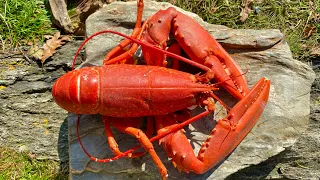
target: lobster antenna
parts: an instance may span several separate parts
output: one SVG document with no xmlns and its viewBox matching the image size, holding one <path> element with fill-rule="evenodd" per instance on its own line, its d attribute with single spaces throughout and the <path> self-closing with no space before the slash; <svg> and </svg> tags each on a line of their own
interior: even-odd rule
<svg viewBox="0 0 320 180">
<path fill-rule="evenodd" d="M 148 47 L 163 53 L 171 57 L 187 63 L 194 66 L 206 71 L 210 71 L 212 70 L 208 67 L 198 63 L 191 60 L 175 54 L 159 48 L 155 46 L 150 45 L 126 35 L 112 30 L 102 30 L 104 31 L 100 31 L 93 34 L 84 40 L 84 41 L 79 47 L 77 50 L 72 63 L 72 70 L 74 70 L 75 65 L 77 58 L 77 57 L 84 46 L 87 42 L 96 36 L 100 35 L 101 34 L 110 33 L 118 35 L 126 38 L 136 43 L 137 44 Z M 248 69 L 245 70 L 247 71 L 235 77 L 239 77 L 247 73 L 248 71 Z M 227 80 L 220 82 L 214 84 L 220 84 L 225 82 L 226 81 L 230 80 L 232 79 L 227 79 Z M 226 84 L 229 86 L 231 85 Z M 236 89 L 233 87 L 232 87 L 232 88 Z"/>
<path fill-rule="evenodd" d="M 77 51 L 74 57 L 72 65 L 72 70 L 74 69 L 75 63 L 78 55 L 85 44 L 94 37 L 99 35 L 101 34 L 110 33 L 118 35 L 128 39 L 139 45 L 143 46 L 156 50 L 169 56 L 176 59 L 184 62 L 201 69 L 206 71 L 210 71 L 212 70 L 208 67 L 198 63 L 191 60 L 175 54 L 158 48 L 158 47 L 151 45 L 145 43 L 139 40 L 133 38 L 124 34 L 115 31 L 109 30 L 102 30 L 104 31 L 100 31 L 93 34 L 86 39 L 84 41 L 80 46 Z"/>
<path fill-rule="evenodd" d="M 210 85 L 213 86 L 221 84 L 227 81 L 232 80 L 230 77 L 229 79 L 223 80 L 225 81 L 217 82 Z M 248 73 L 248 68 L 245 69 L 247 70 L 243 73 L 239 75 L 235 76 L 235 78 L 242 76 Z"/>
<path fill-rule="evenodd" d="M 223 81 L 214 83 L 215 84 L 211 84 L 211 86 L 215 86 L 223 83 L 227 81 L 232 80 L 230 77 L 229 79 L 227 79 Z M 242 76 L 248 73 L 248 68 L 245 69 L 247 70 L 243 73 L 239 75 L 235 76 L 235 78 Z M 220 102 L 219 99 L 217 96 L 216 97 L 212 97 L 219 101 L 220 103 L 223 101 Z M 229 106 L 225 106 L 225 107 L 227 110 L 231 108 L 227 107 Z M 231 86 L 231 88 L 235 89 L 236 91 L 237 89 Z M 228 85 L 227 83 L 226 85 L 230 87 L 229 83 Z M 224 106 L 223 104 L 225 103 L 222 104 Z"/>
</svg>

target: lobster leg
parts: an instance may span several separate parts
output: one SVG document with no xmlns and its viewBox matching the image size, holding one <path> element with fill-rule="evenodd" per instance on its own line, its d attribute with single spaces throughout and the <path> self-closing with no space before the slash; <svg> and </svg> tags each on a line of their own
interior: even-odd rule
<svg viewBox="0 0 320 180">
<path fill-rule="evenodd" d="M 110 149 L 113 151 L 116 156 L 121 155 L 123 152 L 120 151 L 117 143 L 114 137 L 110 127 L 113 125 L 116 127 L 118 127 L 121 121 L 122 126 L 123 124 L 127 127 L 133 127 L 137 128 L 143 123 L 141 118 L 118 118 L 103 116 L 103 120 L 105 129 L 106 135 L 107 136 Z M 145 136 L 146 135 L 149 139 L 150 138 L 154 130 L 154 121 L 148 117 L 148 118 Z M 139 152 L 137 153 L 131 153 L 127 155 L 128 157 L 137 158 L 145 154 L 145 152 Z M 121 130 L 122 130 L 122 128 L 118 129 Z M 127 132 L 122 131 L 125 133 Z"/>
<path fill-rule="evenodd" d="M 137 118 L 129 118 L 121 119 L 121 121 L 118 120 L 118 118 L 106 117 L 104 115 L 103 119 L 105 123 L 105 124 L 109 125 L 111 123 L 117 129 L 122 132 L 130 135 L 136 137 L 145 149 L 150 155 L 158 168 L 163 179 L 166 179 L 167 175 L 167 170 L 158 156 L 155 151 L 153 146 L 148 137 L 143 131 L 136 127 L 140 125 L 137 122 L 138 119 L 140 122 L 140 118 L 136 119 Z M 118 150 L 117 155 L 120 155 L 122 152 L 119 151 L 118 147 L 114 147 L 113 149 L 117 149 Z M 131 155 L 134 156 L 138 157 L 142 154 L 140 153 L 136 153 Z M 110 138 L 112 140 L 114 140 L 113 137 L 111 138 L 108 135 L 108 142 Z M 150 124 L 148 128 L 154 128 L 151 126 L 154 124 Z M 146 131 L 150 133 L 151 133 L 150 129 Z M 115 143 L 114 141 L 113 145 L 117 145 L 116 141 Z M 131 156 L 129 153 L 128 156 Z"/>
<path fill-rule="evenodd" d="M 110 64 L 114 64 L 114 62 L 117 62 L 123 60 L 127 60 L 131 58 L 136 51 L 138 47 L 138 45 L 134 43 L 130 48 L 128 51 L 124 50 L 125 46 L 126 47 L 133 42 L 132 41 L 128 39 L 126 39 L 122 41 L 105 56 L 103 63 L 105 65 Z M 138 0 L 137 3 L 137 13 L 136 24 L 131 36 L 133 38 L 135 38 L 140 39 L 142 35 L 141 35 L 143 27 L 141 27 L 142 20 L 142 16 L 144 5 L 143 0 Z"/>
<path fill-rule="evenodd" d="M 197 157 L 196 157 L 188 140 L 181 130 L 164 137 L 161 141 L 163 146 L 168 154 L 172 159 L 173 164 L 180 170 L 187 172 L 193 171 L 198 174 L 202 174 L 213 167 L 217 165 L 231 153 L 240 143 L 243 139 L 251 130 L 257 122 L 263 111 L 267 102 L 270 88 L 270 81 L 264 78 L 262 78 L 243 99 L 238 102 L 229 112 L 226 118 L 218 121 L 216 126 L 210 134 L 206 141 L 203 144 L 199 152 Z M 173 121 L 170 122 L 160 121 L 161 125 L 158 127 L 165 127 L 165 129 L 158 128 L 157 131 L 161 133 L 165 132 L 167 126 L 172 126 Z"/>
<path fill-rule="evenodd" d="M 111 123 L 109 119 L 108 119 L 109 117 L 104 116 L 103 119 L 105 130 L 108 141 L 108 142 L 110 148 L 116 156 L 117 156 L 123 153 L 123 152 L 120 151 L 117 143 L 114 137 L 110 127 L 111 127 Z M 145 152 L 139 152 L 137 153 L 131 153 L 127 155 L 128 157 L 137 158 L 145 154 Z M 147 137 L 151 136 L 152 132 L 149 131 L 149 134 L 146 133 Z M 118 121 L 121 120 L 125 121 L 127 119 L 120 119 L 119 117 Z M 150 124 L 154 124 L 152 123 L 148 123 L 148 125 Z M 153 122 L 152 120 L 151 122 Z"/>
<path fill-rule="evenodd" d="M 179 55 L 181 54 L 181 46 L 180 48 L 179 44 L 175 43 L 176 44 L 172 44 L 167 50 L 169 52 Z M 172 61 L 172 67 L 170 68 L 174 69 L 179 70 L 179 60 L 173 58 Z"/>
</svg>

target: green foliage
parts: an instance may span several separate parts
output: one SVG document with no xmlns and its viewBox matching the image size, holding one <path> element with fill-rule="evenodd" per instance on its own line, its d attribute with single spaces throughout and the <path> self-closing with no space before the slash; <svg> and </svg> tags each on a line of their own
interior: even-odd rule
<svg viewBox="0 0 320 180">
<path fill-rule="evenodd" d="M 20 45 L 24 45 L 27 41 L 34 41 L 38 39 L 42 39 L 43 35 L 50 34 L 52 31 L 51 24 L 48 12 L 44 7 L 44 1 L 30 0 L 1 0 L 0 7 L 0 48 L 2 45 L 2 49 L 5 49 L 5 46 L 12 47 Z"/>
<path fill-rule="evenodd" d="M 58 162 L 51 160 L 36 160 L 32 154 L 22 153 L 18 153 L 12 150 L 5 148 L 0 148 L 0 180 L 11 179 L 30 179 L 35 180 L 58 179 L 67 179 L 67 173 L 59 171 L 59 166 Z"/>
<path fill-rule="evenodd" d="M 249 8 L 253 10 L 249 15 L 245 22 L 240 22 L 240 13 L 242 9 L 242 0 L 170 0 L 166 2 L 170 2 L 186 10 L 191 11 L 197 14 L 206 21 L 213 24 L 218 24 L 225 25 L 231 28 L 240 29 L 238 28 L 255 29 L 280 29 L 282 33 L 284 33 L 295 58 L 304 61 L 309 59 L 310 51 L 313 47 L 320 43 L 320 20 L 315 20 L 314 17 L 320 14 L 320 0 L 294 0 L 290 1 L 286 0 L 270 0 L 254 1 L 251 3 Z M 315 26 L 316 30 L 309 35 L 307 29 Z"/>
</svg>

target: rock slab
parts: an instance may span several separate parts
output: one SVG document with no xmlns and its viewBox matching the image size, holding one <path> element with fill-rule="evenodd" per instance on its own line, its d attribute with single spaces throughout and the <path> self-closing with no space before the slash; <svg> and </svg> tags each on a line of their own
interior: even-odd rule
<svg viewBox="0 0 320 180">
<path fill-rule="evenodd" d="M 213 169 L 202 175 L 188 174 L 181 172 L 174 168 L 161 147 L 155 144 L 156 151 L 168 169 L 169 179 L 224 179 L 247 167 L 258 164 L 282 152 L 287 148 L 292 146 L 308 126 L 310 110 L 310 88 L 315 76 L 311 68 L 307 65 L 293 59 L 291 54 L 290 49 L 279 30 L 249 30 L 243 29 L 237 30 L 218 25 L 207 24 L 196 15 L 177 8 L 181 12 L 186 13 L 197 21 L 211 33 L 226 49 L 242 68 L 250 71 L 245 75 L 251 88 L 261 77 L 266 77 L 271 80 L 270 99 L 262 116 L 255 127 L 232 154 L 218 168 Z M 122 159 L 106 164 L 97 163 L 90 160 L 80 148 L 75 135 L 75 116 L 71 114 L 68 118 L 70 154 L 70 170 L 72 179 L 159 179 L 159 172 L 148 154 L 138 159 Z M 86 21 L 87 32 L 88 36 L 100 30 L 110 29 L 130 35 L 135 23 L 136 11 L 136 2 L 115 2 L 92 14 Z M 85 147 L 91 154 L 99 158 L 112 157 L 113 155 L 108 146 L 100 116 L 82 116 L 80 133 Z M 89 42 L 86 48 L 87 59 L 82 66 L 93 65 L 101 65 L 103 56 L 123 38 L 108 34 L 96 37 Z M 190 125 L 189 136 L 192 140 L 196 153 L 199 146 L 208 135 L 208 131 L 194 124 L 194 128 Z M 143 19 L 150 16 L 160 9 L 165 9 L 171 6 L 170 4 L 151 1 L 146 1 Z M 128 136 L 114 131 L 120 147 L 123 150 L 133 147 L 136 141 Z M 210 120 L 198 121 L 210 126 Z"/>
<path fill-rule="evenodd" d="M 70 69 L 72 58 L 79 44 L 76 41 L 65 45 L 63 49 L 58 50 L 54 57 L 47 60 L 44 67 L 47 71 L 43 71 L 40 64 L 33 61 L 29 63 L 22 55 L 12 54 L 0 54 L 0 145 L 2 147 L 11 148 L 18 151 L 25 151 L 35 154 L 37 159 L 48 159 L 59 160 L 63 162 L 68 161 L 68 141 L 67 124 L 65 120 L 67 116 L 67 112 L 59 107 L 53 100 L 51 93 L 51 87 L 56 79 L 65 73 L 65 70 Z"/>
</svg>

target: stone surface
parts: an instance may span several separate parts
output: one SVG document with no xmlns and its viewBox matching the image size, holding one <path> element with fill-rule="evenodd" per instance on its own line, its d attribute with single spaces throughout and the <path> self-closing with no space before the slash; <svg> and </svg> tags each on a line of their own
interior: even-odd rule
<svg viewBox="0 0 320 180">
<path fill-rule="evenodd" d="M 237 172 L 227 177 L 226 179 L 295 179 L 310 179 L 315 180 L 320 179 L 320 133 L 320 90 L 320 68 L 315 64 L 313 64 L 314 69 L 316 74 L 316 78 L 312 86 L 311 91 L 311 98 L 310 105 L 311 109 L 310 116 L 310 122 L 308 127 L 306 131 L 301 134 L 297 141 L 292 147 L 288 148 L 283 151 L 275 156 L 271 157 L 267 160 L 256 165 L 252 165 Z M 313 62 L 320 62 L 319 59 Z"/>
<path fill-rule="evenodd" d="M 284 154 L 288 148 L 292 146 L 308 126 L 310 110 L 309 106 L 310 98 L 310 88 L 314 78 L 314 73 L 309 66 L 293 59 L 290 50 L 281 33 L 277 30 L 236 30 L 221 26 L 206 24 L 195 14 L 187 13 L 207 29 L 227 50 L 243 69 L 249 69 L 246 77 L 251 88 L 261 77 L 265 76 L 271 80 L 271 89 L 269 102 L 261 118 L 255 127 L 238 147 L 217 169 L 213 169 L 202 175 L 181 173 L 173 167 L 162 148 L 154 143 L 156 150 L 169 172 L 169 179 L 220 179 L 236 177 L 237 172 L 243 172 L 247 168 L 261 164 L 269 159 Z M 70 170 L 73 179 L 84 179 L 88 178 L 95 179 L 159 179 L 159 172 L 148 155 L 138 159 L 122 159 L 106 164 L 101 164 L 90 161 L 80 148 L 75 135 L 75 116 L 69 116 L 70 154 Z M 109 29 L 129 34 L 134 27 L 136 2 L 121 3 L 116 1 L 87 18 L 87 31 L 88 35 L 100 30 Z M 108 147 L 101 120 L 99 116 L 82 116 L 80 132 L 85 148 L 93 155 L 100 158 L 113 157 Z M 86 48 L 87 60 L 84 65 L 92 64 L 99 65 L 108 50 L 116 45 L 122 38 L 112 35 L 102 35 L 90 41 Z M 195 147 L 195 152 L 206 137 L 207 130 L 202 128 L 190 128 L 187 133 Z M 158 10 L 172 6 L 166 3 L 158 3 L 151 1 L 145 1 L 144 19 Z M 116 137 L 119 141 L 119 145 L 122 150 L 133 147 L 135 140 L 114 130 Z M 196 123 L 204 123 L 210 127 L 212 121 L 203 120 Z"/>
<path fill-rule="evenodd" d="M 73 33 L 74 31 L 72 28 L 72 23 L 70 18 L 68 14 L 66 1 L 64 0 L 49 0 L 49 3 L 48 3 L 50 7 L 52 16 L 52 22 L 57 26 L 61 28 L 64 32 L 69 33 Z"/>
<path fill-rule="evenodd" d="M 65 70 L 70 69 L 70 65 L 75 51 L 79 43 L 73 42 L 64 46 L 64 49 L 57 50 L 57 54 L 46 61 L 45 66 L 46 71 L 43 71 L 40 64 L 36 64 L 35 62 L 29 63 L 20 55 L 15 55 L 7 56 L 0 53 L 0 87 L 1 85 L 0 94 L 0 146 L 12 148 L 16 150 L 34 153 L 38 159 L 51 159 L 64 161 L 68 161 L 67 125 L 64 121 L 67 115 L 66 111 L 57 106 L 53 100 L 51 93 L 51 87 L 56 79 L 66 72 Z"/>
</svg>

